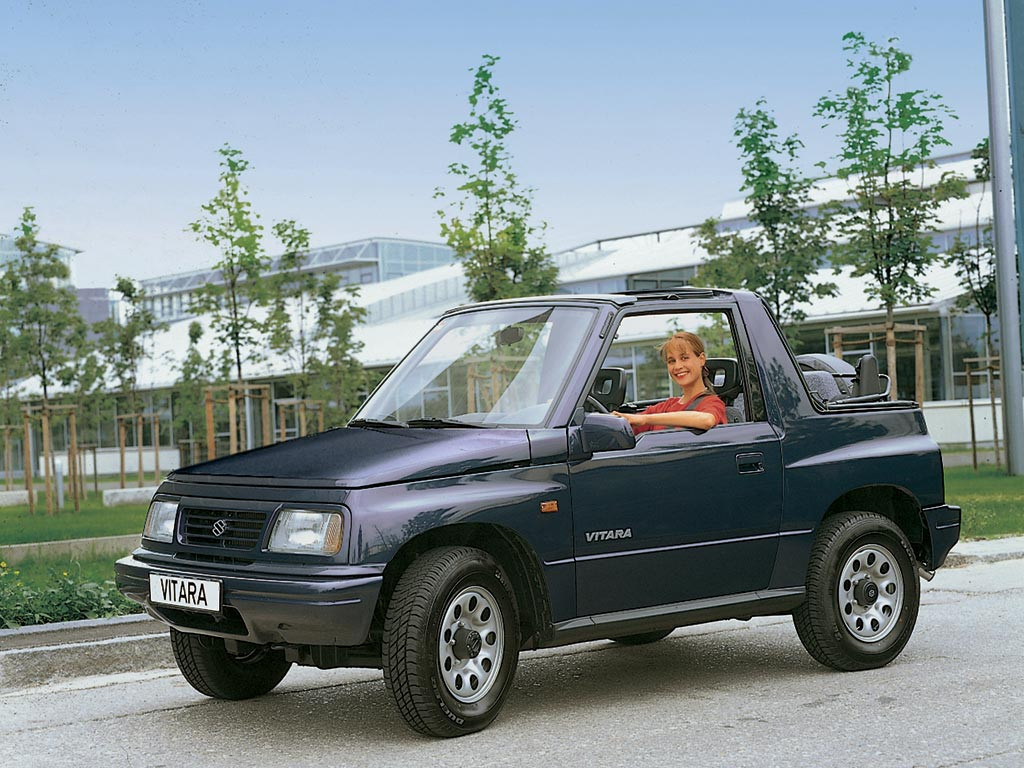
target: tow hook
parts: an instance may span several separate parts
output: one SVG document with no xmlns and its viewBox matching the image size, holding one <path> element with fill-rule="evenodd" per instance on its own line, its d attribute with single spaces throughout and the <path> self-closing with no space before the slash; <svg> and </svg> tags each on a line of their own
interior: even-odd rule
<svg viewBox="0 0 1024 768">
<path fill-rule="evenodd" d="M 918 572 L 919 576 L 927 582 L 929 582 L 933 579 L 935 575 L 935 571 L 926 569 L 922 564 L 918 564 Z"/>
</svg>

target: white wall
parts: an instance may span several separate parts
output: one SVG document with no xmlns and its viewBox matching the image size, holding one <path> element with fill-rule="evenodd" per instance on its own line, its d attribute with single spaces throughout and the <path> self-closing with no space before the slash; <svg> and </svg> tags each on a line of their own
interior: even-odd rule
<svg viewBox="0 0 1024 768">
<path fill-rule="evenodd" d="M 970 443 L 970 414 L 967 400 L 952 400 L 927 402 L 923 404 L 923 411 L 930 434 L 939 444 L 950 444 L 955 443 L 966 444 Z M 991 400 L 987 399 L 974 399 L 974 419 L 976 440 L 980 443 L 992 443 L 993 437 Z M 1005 435 L 1001 400 L 996 399 L 996 417 L 1001 444 Z"/>
<path fill-rule="evenodd" d="M 96 462 L 99 475 L 118 475 L 120 471 L 120 453 L 118 448 L 102 448 L 96 450 Z M 159 453 L 160 473 L 165 473 L 182 466 L 179 449 L 162 446 Z M 129 476 L 138 473 L 138 452 L 136 448 L 128 448 L 125 452 L 125 471 Z M 143 470 L 149 472 L 155 470 L 155 453 L 152 447 L 143 447 Z M 92 449 L 84 451 L 84 472 L 86 477 L 93 475 L 93 458 Z M 67 452 L 55 452 L 55 459 L 63 464 L 66 476 L 67 460 Z"/>
</svg>

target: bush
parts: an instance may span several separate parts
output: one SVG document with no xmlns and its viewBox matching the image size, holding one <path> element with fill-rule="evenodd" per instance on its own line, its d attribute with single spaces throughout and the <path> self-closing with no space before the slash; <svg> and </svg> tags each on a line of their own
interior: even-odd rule
<svg viewBox="0 0 1024 768">
<path fill-rule="evenodd" d="M 109 617 L 139 612 L 142 608 L 123 597 L 117 590 L 113 581 L 98 582 L 85 579 L 66 570 L 52 572 L 48 585 L 40 588 L 27 585 L 20 579 L 20 570 L 9 568 L 5 562 L 0 562 L 0 627 L 15 628 L 24 625 Z"/>
</svg>

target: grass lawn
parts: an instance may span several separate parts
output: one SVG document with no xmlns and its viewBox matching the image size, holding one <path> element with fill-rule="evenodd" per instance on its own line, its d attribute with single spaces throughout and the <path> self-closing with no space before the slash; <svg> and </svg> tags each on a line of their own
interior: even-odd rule
<svg viewBox="0 0 1024 768">
<path fill-rule="evenodd" d="M 147 505 L 103 507 L 100 499 L 94 498 L 82 503 L 80 512 L 76 514 L 71 505 L 66 505 L 64 511 L 49 517 L 43 504 L 42 510 L 37 504 L 36 515 L 29 515 L 28 506 L 0 507 L 0 546 L 13 544 L 141 533 L 145 520 Z"/>
<path fill-rule="evenodd" d="M 114 561 L 131 552 L 128 550 L 119 555 L 103 555 L 80 558 L 73 556 L 66 556 L 47 558 L 28 558 L 15 564 L 8 564 L 8 579 L 17 571 L 16 578 L 26 586 L 36 589 L 44 589 L 52 586 L 54 581 L 66 576 L 80 582 L 90 582 L 101 583 L 114 580 Z"/>
<path fill-rule="evenodd" d="M 945 494 L 947 503 L 961 506 L 963 511 L 961 538 L 986 538 L 1024 534 L 1024 477 L 1010 477 L 1004 471 L 988 465 L 983 465 L 976 471 L 969 466 L 945 469 Z"/>
</svg>

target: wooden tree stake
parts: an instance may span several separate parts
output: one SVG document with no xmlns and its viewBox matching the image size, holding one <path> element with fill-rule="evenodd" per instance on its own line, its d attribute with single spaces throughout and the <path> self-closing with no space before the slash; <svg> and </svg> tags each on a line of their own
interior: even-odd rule
<svg viewBox="0 0 1024 768">
<path fill-rule="evenodd" d="M 215 426 L 213 409 L 214 403 L 213 391 L 208 387 L 205 392 L 205 399 L 207 450 L 207 459 L 210 460 L 216 458 L 216 445 Z"/>
<path fill-rule="evenodd" d="M 43 445 L 43 457 L 45 493 L 47 508 L 47 514 L 51 515 L 55 514 L 52 483 L 52 470 L 50 459 L 52 455 L 49 416 L 45 406 L 41 413 L 41 418 Z"/>
<path fill-rule="evenodd" d="M 31 423 L 29 414 L 26 411 L 23 415 L 24 432 L 23 451 L 23 472 L 28 496 L 29 510 L 31 515 L 35 516 L 35 495 L 33 485 L 31 440 Z"/>
<path fill-rule="evenodd" d="M 118 419 L 120 464 L 120 488 L 125 490 L 126 486 L 126 427 L 123 419 Z"/>
<path fill-rule="evenodd" d="M 69 473 L 71 477 L 71 492 L 74 502 L 74 507 L 75 513 L 80 513 L 80 492 L 79 487 L 80 483 L 79 468 L 77 445 L 77 423 L 75 411 L 73 409 L 69 411 L 69 424 L 70 436 L 68 452 L 68 457 Z"/>
</svg>

